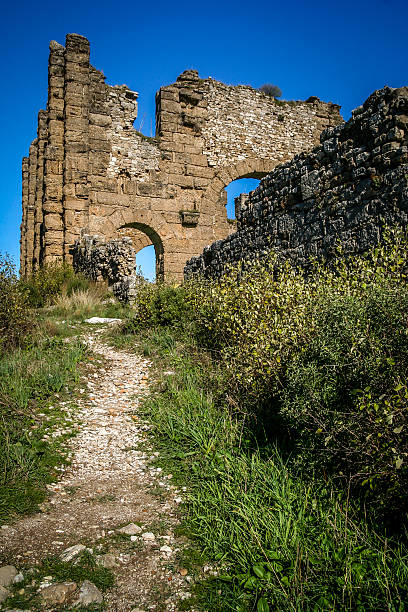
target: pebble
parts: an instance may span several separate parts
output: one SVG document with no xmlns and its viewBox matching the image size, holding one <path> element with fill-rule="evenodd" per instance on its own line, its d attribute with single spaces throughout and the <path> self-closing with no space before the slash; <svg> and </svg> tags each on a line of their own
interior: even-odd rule
<svg viewBox="0 0 408 612">
<path fill-rule="evenodd" d="M 85 550 L 86 550 L 86 546 L 85 546 L 81 544 L 77 544 L 66 549 L 60 554 L 60 559 L 64 562 L 68 562 L 70 561 L 80 553 Z"/>
<path fill-rule="evenodd" d="M 42 598 L 45 603 L 50 606 L 61 605 L 65 603 L 71 594 L 72 595 L 75 591 L 77 587 L 76 582 L 67 582 L 65 583 L 57 583 L 46 587 L 42 590 L 41 595 Z"/>
<path fill-rule="evenodd" d="M 142 532 L 142 528 L 134 523 L 131 523 L 117 530 L 119 534 L 120 533 L 127 535 L 133 536 L 141 533 Z"/>
<path fill-rule="evenodd" d="M 94 584 L 87 580 L 85 580 L 82 585 L 80 590 L 79 597 L 75 605 L 79 605 L 86 606 L 93 604 L 98 604 L 102 603 L 103 599 L 102 593 L 99 590 Z"/>
<path fill-rule="evenodd" d="M 142 534 L 142 536 L 143 540 L 148 541 L 154 541 L 155 539 L 155 535 L 153 533 L 149 532 L 146 532 Z"/>
<path fill-rule="evenodd" d="M 20 571 L 14 578 L 13 582 L 16 584 L 22 582 L 24 580 L 24 576 Z"/>
<path fill-rule="evenodd" d="M 4 566 L 0 567 L 0 586 L 5 587 L 6 587 L 12 584 L 15 578 L 18 573 L 17 569 L 14 566 L 10 565 L 6 565 L 8 566 Z"/>
<path fill-rule="evenodd" d="M 112 569 L 118 567 L 118 563 L 116 558 L 114 554 L 107 553 L 98 557 L 97 558 L 98 564 L 108 569 Z"/>
</svg>

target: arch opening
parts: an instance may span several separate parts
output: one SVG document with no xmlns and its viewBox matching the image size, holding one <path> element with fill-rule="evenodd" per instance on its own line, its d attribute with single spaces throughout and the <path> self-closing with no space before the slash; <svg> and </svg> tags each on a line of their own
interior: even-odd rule
<svg viewBox="0 0 408 612">
<path fill-rule="evenodd" d="M 239 178 L 228 184 L 224 189 L 222 194 L 226 207 L 227 215 L 228 219 L 235 220 L 237 215 L 237 203 L 236 199 L 242 194 L 247 194 L 258 186 L 262 177 L 262 175 L 258 177 L 251 175 L 250 176 Z"/>
<path fill-rule="evenodd" d="M 156 278 L 156 256 L 154 246 L 153 244 L 144 247 L 136 253 L 136 270 L 138 274 L 140 273 L 144 278 L 150 282 L 155 282 Z"/>
<path fill-rule="evenodd" d="M 136 266 L 141 265 L 143 274 L 148 280 L 155 280 L 161 282 L 164 278 L 164 250 L 162 240 L 155 230 L 149 226 L 142 223 L 132 222 L 124 225 L 119 228 L 120 234 L 129 236 L 132 240 L 133 245 L 136 251 Z"/>
</svg>

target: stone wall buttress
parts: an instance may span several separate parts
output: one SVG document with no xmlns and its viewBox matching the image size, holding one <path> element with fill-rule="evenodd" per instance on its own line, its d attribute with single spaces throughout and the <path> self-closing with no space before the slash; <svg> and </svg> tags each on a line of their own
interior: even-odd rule
<svg viewBox="0 0 408 612">
<path fill-rule="evenodd" d="M 22 276 L 26 276 L 27 262 L 27 247 L 26 243 L 27 221 L 28 197 L 28 187 L 29 165 L 29 157 L 24 157 L 22 161 L 22 221 L 21 226 L 20 249 L 20 273 Z"/>
<path fill-rule="evenodd" d="M 49 263 L 63 257 L 64 247 L 63 216 L 63 174 L 64 152 L 64 95 L 65 73 L 65 48 L 53 40 L 50 44 L 47 116 L 48 141 L 45 153 L 45 167 L 43 208 L 44 230 L 44 247 L 42 263 Z"/>
<path fill-rule="evenodd" d="M 65 63 L 65 81 L 64 138 L 65 150 L 63 200 L 64 260 L 71 261 L 70 249 L 80 233 L 80 229 L 87 224 L 89 203 L 88 204 L 89 188 L 88 184 L 89 122 L 89 93 L 90 75 L 89 56 L 90 52 L 89 43 L 84 37 L 74 34 L 68 34 L 66 40 Z"/>
</svg>

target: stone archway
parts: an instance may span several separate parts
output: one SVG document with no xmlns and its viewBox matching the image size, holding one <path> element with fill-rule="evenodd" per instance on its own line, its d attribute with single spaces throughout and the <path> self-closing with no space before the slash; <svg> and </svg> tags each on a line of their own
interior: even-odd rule
<svg viewBox="0 0 408 612">
<path fill-rule="evenodd" d="M 164 280 L 164 249 L 162 240 L 157 232 L 149 226 L 145 224 L 133 221 L 125 224 L 120 227 L 118 231 L 123 231 L 126 235 L 126 229 L 137 230 L 137 234 L 141 233 L 146 236 L 147 240 L 146 239 L 147 244 L 144 244 L 139 240 L 137 246 L 135 245 L 136 254 L 142 248 L 151 244 L 154 246 L 156 263 L 156 281 L 160 282 Z M 128 237 L 132 238 L 132 234 Z M 143 246 L 139 245 L 143 244 Z"/>
<path fill-rule="evenodd" d="M 231 182 L 242 177 L 260 178 L 295 155 L 318 144 L 322 129 L 342 123 L 338 106 L 311 98 L 307 101 L 280 101 L 248 86 L 229 86 L 210 78 L 202 79 L 194 69 L 183 72 L 174 83 L 160 88 L 156 98 L 156 136 L 149 138 L 134 129 L 138 94 L 125 86 L 113 87 L 106 84 L 103 74 L 90 65 L 90 42 L 78 34 L 68 34 L 65 47 L 54 42 L 50 45 L 48 110 L 39 114 L 37 138 L 30 147 L 30 156 L 23 161 L 23 215 L 21 233 L 21 273 L 30 273 L 32 266 L 60 259 L 70 262 L 72 246 L 82 233 L 103 236 L 108 240 L 120 237 L 118 230 L 131 222 L 154 229 L 164 246 L 164 275 L 182 281 L 185 262 L 215 240 L 225 238 L 234 228 L 228 221 L 222 190 Z M 82 96 L 72 95 L 73 90 L 88 92 Z M 52 152 L 52 164 L 45 153 L 46 149 Z M 54 66 L 58 66 L 58 79 L 54 78 Z"/>
<path fill-rule="evenodd" d="M 227 168 L 223 168 L 217 172 L 215 176 L 209 184 L 203 198 L 204 202 L 207 199 L 218 201 L 220 198 L 223 190 L 232 182 L 238 179 L 245 178 L 253 178 L 260 179 L 264 177 L 276 167 L 276 162 L 269 160 L 250 158 L 236 164 L 233 164 Z"/>
</svg>

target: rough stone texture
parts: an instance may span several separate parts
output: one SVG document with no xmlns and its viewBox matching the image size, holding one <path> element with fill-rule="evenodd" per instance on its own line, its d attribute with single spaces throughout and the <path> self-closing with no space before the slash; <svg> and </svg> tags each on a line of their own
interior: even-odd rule
<svg viewBox="0 0 408 612">
<path fill-rule="evenodd" d="M 102 593 L 99 590 L 94 584 L 87 580 L 85 580 L 82 585 L 80 591 L 78 600 L 77 605 L 88 606 L 92 604 L 98 604 L 102 603 L 103 599 Z"/>
<path fill-rule="evenodd" d="M 0 585 L 0 604 L 6 600 L 11 594 L 11 591 Z"/>
<path fill-rule="evenodd" d="M 318 98 L 295 102 L 278 101 L 248 86 L 227 86 L 210 78 L 202 80 L 194 70 L 185 71 L 174 84 L 161 88 L 156 97 L 156 136 L 150 139 L 134 129 L 133 123 L 137 115 L 137 94 L 124 86 L 110 86 L 105 83 L 105 76 L 89 64 L 89 41 L 76 34 L 68 34 L 65 47 L 53 41 L 50 45 L 48 102 L 46 111 L 39 111 L 37 138 L 30 147 L 29 157 L 23 159 L 23 213 L 21 231 L 21 274 L 26 275 L 43 263 L 61 259 L 71 262 L 73 245 L 82 233 L 103 236 L 106 241 L 126 236 L 130 237 L 136 251 L 150 244 L 155 246 L 158 277 L 181 280 L 183 267 L 187 259 L 201 252 L 205 245 L 227 236 L 235 226 L 227 218 L 224 188 L 233 180 L 244 177 L 260 178 L 293 155 L 316 145 L 322 129 L 342 122 L 338 106 L 321 102 Z"/>
<path fill-rule="evenodd" d="M 5 587 L 6 587 L 10 586 L 13 582 L 18 573 L 16 568 L 15 567 L 11 565 L 6 565 L 8 566 L 4 566 L 0 567 L 0 586 Z"/>
<path fill-rule="evenodd" d="M 49 606 L 61 605 L 67 602 L 71 595 L 76 591 L 77 587 L 76 582 L 67 582 L 65 583 L 61 583 L 53 584 L 49 586 L 44 588 L 41 593 L 41 596 L 44 603 Z"/>
<path fill-rule="evenodd" d="M 88 278 L 96 282 L 106 283 L 111 287 L 113 292 L 118 299 L 125 302 L 132 302 L 135 296 L 140 279 L 136 274 L 135 250 L 132 245 L 131 237 L 126 237 L 106 242 L 99 236 L 84 235 L 76 241 L 72 250 L 73 258 L 73 266 L 76 271 L 82 273 Z"/>
<path fill-rule="evenodd" d="M 326 129 L 321 136 L 321 145 L 309 153 L 302 153 L 269 174 L 251 194 L 240 196 L 237 208 L 237 232 L 205 248 L 203 254 L 190 260 L 185 267 L 186 277 L 199 272 L 206 277 L 218 277 L 224 272 L 226 264 L 249 260 L 265 255 L 273 248 L 281 257 L 301 266 L 307 265 L 311 257 L 331 257 L 338 242 L 342 243 L 345 253 L 360 253 L 379 242 L 384 224 L 406 226 L 408 218 L 408 87 L 393 89 L 386 87 L 373 93 L 362 106 L 354 111 L 351 119 L 345 124 Z"/>
</svg>

